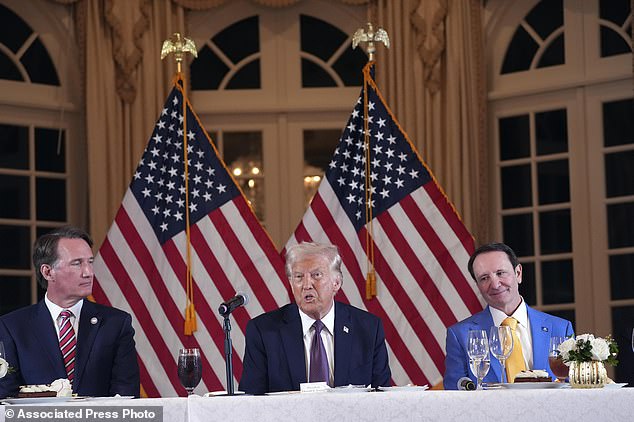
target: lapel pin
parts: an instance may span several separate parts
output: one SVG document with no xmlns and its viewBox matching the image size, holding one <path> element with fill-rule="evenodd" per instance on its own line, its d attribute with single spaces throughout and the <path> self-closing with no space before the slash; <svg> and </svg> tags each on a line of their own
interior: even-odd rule
<svg viewBox="0 0 634 422">
<path fill-rule="evenodd" d="M 345 333 L 349 333 L 349 328 L 347 326 L 343 326 L 343 330 Z"/>
<path fill-rule="evenodd" d="M 547 332 L 549 331 L 548 327 L 542 327 L 542 331 Z"/>
<path fill-rule="evenodd" d="M 90 321 L 91 324 L 93 325 L 97 324 L 98 320 L 96 317 L 92 317 Z"/>
</svg>

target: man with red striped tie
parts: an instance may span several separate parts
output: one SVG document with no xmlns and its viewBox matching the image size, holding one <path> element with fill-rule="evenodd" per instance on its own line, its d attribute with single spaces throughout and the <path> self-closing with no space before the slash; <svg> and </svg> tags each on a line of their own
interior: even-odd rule
<svg viewBox="0 0 634 422">
<path fill-rule="evenodd" d="M 81 396 L 139 396 L 139 371 L 130 314 L 117 309 L 101 305 L 85 300 L 92 292 L 93 276 L 93 264 L 92 239 L 84 230 L 69 226 L 64 226 L 38 238 L 33 247 L 33 260 L 37 280 L 46 291 L 45 298 L 36 304 L 19 309 L 0 318 L 0 340 L 4 344 L 7 362 L 15 370 L 0 379 L 0 397 L 15 396 L 20 385 L 47 384 L 59 378 L 66 378 L 71 382 L 73 392 Z"/>
</svg>

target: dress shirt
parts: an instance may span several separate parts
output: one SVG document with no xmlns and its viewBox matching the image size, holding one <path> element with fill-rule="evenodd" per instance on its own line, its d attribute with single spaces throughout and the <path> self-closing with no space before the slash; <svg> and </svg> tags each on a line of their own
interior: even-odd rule
<svg viewBox="0 0 634 422">
<path fill-rule="evenodd" d="M 500 326 L 507 317 L 514 317 L 518 322 L 516 331 L 521 343 L 524 360 L 527 368 L 533 369 L 533 357 L 532 338 L 530 328 L 530 323 L 528 318 L 526 305 L 522 297 L 521 303 L 512 315 L 507 315 L 503 312 L 490 306 L 489 307 L 493 320 L 495 326 Z"/>
<path fill-rule="evenodd" d="M 333 386 L 334 378 L 334 337 L 332 333 L 334 332 L 335 309 L 334 302 L 333 305 L 328 313 L 321 320 L 325 327 L 321 331 L 321 335 L 328 360 L 329 372 L 329 384 Z M 299 312 L 302 324 L 303 336 L 304 343 L 307 375 L 307 379 L 309 379 L 310 357 L 310 352 L 312 341 L 314 334 L 314 330 L 312 326 L 316 320 L 303 313 L 300 308 Z"/>
<path fill-rule="evenodd" d="M 61 312 L 66 309 L 71 311 L 73 315 L 71 318 L 71 323 L 75 332 L 75 335 L 78 336 L 79 324 L 80 317 L 83 304 L 83 299 L 79 301 L 70 308 L 62 308 L 51 301 L 49 299 L 47 295 L 45 295 L 44 301 L 51 315 L 55 328 L 58 339 L 59 335 L 60 326 L 59 325 L 60 319 L 59 317 Z"/>
</svg>

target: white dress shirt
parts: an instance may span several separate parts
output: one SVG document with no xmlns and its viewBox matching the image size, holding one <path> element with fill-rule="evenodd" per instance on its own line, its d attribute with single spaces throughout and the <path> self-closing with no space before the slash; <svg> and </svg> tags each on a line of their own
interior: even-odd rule
<svg viewBox="0 0 634 422">
<path fill-rule="evenodd" d="M 57 336 L 59 339 L 59 332 L 60 314 L 63 310 L 67 309 L 71 311 L 73 315 L 71 318 L 71 323 L 75 332 L 75 335 L 78 336 L 79 324 L 80 317 L 83 304 L 83 299 L 79 301 L 70 308 L 62 308 L 51 301 L 50 301 L 46 293 L 44 300 L 47 307 L 49 311 L 54 324 Z"/>
</svg>

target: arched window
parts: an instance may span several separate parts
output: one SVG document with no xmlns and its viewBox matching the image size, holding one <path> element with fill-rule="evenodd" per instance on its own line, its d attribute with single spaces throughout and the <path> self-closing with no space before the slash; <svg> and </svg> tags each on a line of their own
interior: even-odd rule
<svg viewBox="0 0 634 422">
<path fill-rule="evenodd" d="M 199 50 L 199 57 L 191 63 L 192 101 L 205 126 L 211 133 L 225 160 L 278 247 L 283 246 L 302 216 L 319 183 L 358 95 L 362 80 L 362 69 L 368 58 L 362 50 L 351 48 L 351 36 L 357 28 L 364 26 L 365 8 L 322 1 L 300 2 L 295 6 L 284 8 L 265 8 L 246 1 L 235 1 L 210 11 L 190 13 L 189 25 Z"/>
<path fill-rule="evenodd" d="M 631 222 L 634 218 L 634 101 L 632 93 L 632 13 L 630 0 L 532 0 L 528 1 L 488 1 L 489 18 L 487 24 L 489 76 L 490 120 L 493 189 L 499 193 L 491 217 L 498 222 L 496 234 L 517 251 L 524 269 L 521 292 L 528 304 L 576 322 L 576 330 L 604 335 L 611 333 L 620 344 L 630 344 L 634 317 L 634 234 Z M 616 379 L 633 382 L 634 365 L 626 363 L 616 367 Z M 631 349 L 627 347 L 621 360 L 631 362 Z"/>
<path fill-rule="evenodd" d="M 11 291 L 12 295 L 3 295 L 0 301 L 0 314 L 37 301 L 44 293 L 36 284 L 31 266 L 31 247 L 36 237 L 55 227 L 71 222 L 79 224 L 86 219 L 81 213 L 82 207 L 77 206 L 86 195 L 81 175 L 86 173 L 82 166 L 83 160 L 70 160 L 70 152 L 81 151 L 83 146 L 77 144 L 79 125 L 79 86 L 73 86 L 78 79 L 70 64 L 77 60 L 68 53 L 73 51 L 72 30 L 61 23 L 70 21 L 67 8 L 47 1 L 22 2 L 13 0 L 4 0 L 0 6 L 0 89 L 3 94 L 0 99 L 0 195 L 0 284 L 4 291 Z"/>
</svg>

